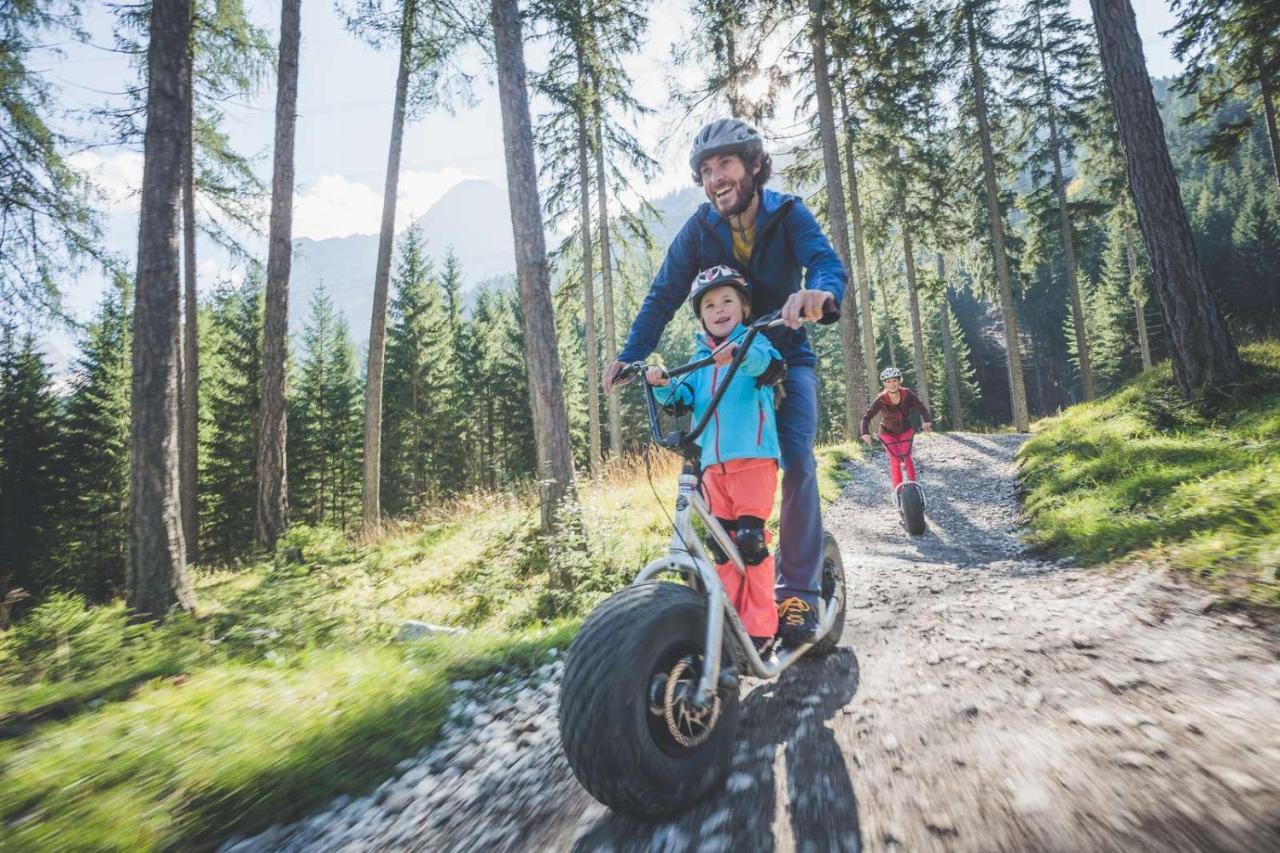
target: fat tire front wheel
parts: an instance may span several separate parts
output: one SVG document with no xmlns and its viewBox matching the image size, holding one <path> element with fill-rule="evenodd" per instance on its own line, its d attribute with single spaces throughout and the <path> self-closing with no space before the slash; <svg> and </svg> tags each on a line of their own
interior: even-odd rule
<svg viewBox="0 0 1280 853">
<path fill-rule="evenodd" d="M 565 755 L 578 780 L 593 797 L 613 810 L 642 819 L 660 818 L 684 811 L 719 788 L 729 773 L 739 716 L 738 687 L 721 688 L 714 699 L 717 712 L 704 718 L 700 727 L 671 730 L 671 716 L 661 713 L 676 692 L 668 679 L 680 677 L 680 689 L 687 692 L 701 671 L 706 619 L 707 597 L 686 586 L 667 582 L 647 582 L 627 587 L 610 597 L 591 614 L 571 645 L 560 689 L 560 734 Z M 734 646 L 727 634 L 722 644 L 722 670 L 734 664 Z"/>
<path fill-rule="evenodd" d="M 907 482 L 903 486 L 899 495 L 899 505 L 905 527 L 910 534 L 916 536 L 923 535 L 926 530 L 926 525 L 924 511 L 924 497 L 920 488 L 915 482 Z"/>
</svg>

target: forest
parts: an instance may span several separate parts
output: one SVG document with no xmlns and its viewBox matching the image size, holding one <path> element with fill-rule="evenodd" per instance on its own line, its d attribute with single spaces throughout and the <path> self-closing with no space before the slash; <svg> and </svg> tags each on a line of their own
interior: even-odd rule
<svg viewBox="0 0 1280 853">
<path fill-rule="evenodd" d="M 57 592 L 103 603 L 123 595 L 134 612 L 155 617 L 196 606 L 187 566 L 232 567 L 272 549 L 290 525 L 331 527 L 362 538 L 467 494 L 538 491 L 546 528 L 575 486 L 644 449 L 647 427 L 637 393 L 601 393 L 599 378 L 639 308 L 675 229 L 699 196 L 645 197 L 656 141 L 636 133 L 636 117 L 675 104 L 687 128 L 720 115 L 742 116 L 765 129 L 781 189 L 799 194 L 816 213 L 851 274 L 841 324 L 814 330 L 821 368 L 821 440 L 848 440 L 884 365 L 899 365 L 944 429 L 1028 431 L 1031 421 L 1103 395 L 1166 359 L 1187 399 L 1209 400 L 1246 374 L 1237 346 L 1275 335 L 1280 321 L 1280 145 L 1275 116 L 1280 8 L 1261 0 L 1173 0 L 1178 78 L 1149 80 L 1128 0 L 1093 0 L 1094 21 L 1074 17 L 1066 0 L 751 0 L 693 0 L 673 62 L 700 84 L 673 90 L 671 105 L 639 102 L 625 60 L 642 46 L 651 5 L 608 0 L 469 3 L 399 0 L 338 2 L 352 37 L 398 54 L 381 229 L 367 348 L 322 288 L 308 304 L 303 328 L 287 328 L 301 0 L 283 0 L 278 33 L 256 26 L 239 0 L 182 0 L 114 6 L 116 49 L 130 54 L 136 84 L 86 117 L 144 156 L 136 257 L 122 260 L 101 250 L 102 210 L 71 155 L 86 143 L 58 121 L 65 111 L 32 56 L 47 42 L 84 37 L 78 0 L 3 1 L 0 205 L 0 624 Z M 415 228 L 397 230 L 396 190 L 405 125 L 482 84 L 460 59 L 478 48 L 501 99 L 516 273 L 474 288 L 458 258 Z M 220 105 L 275 87 L 277 120 L 268 181 L 236 146 Z M 88 266 L 113 280 L 91 319 L 73 326 L 79 347 L 66 371 L 54 371 L 41 330 L 71 322 L 59 297 Z M 196 234 L 211 235 L 246 260 L 240 280 L 199 281 Z M 693 318 L 680 315 L 665 336 L 661 357 L 673 365 L 690 352 Z M 526 68 L 525 44 L 536 44 L 546 63 Z M 801 130 L 770 139 L 768 128 L 785 124 Z"/>
</svg>

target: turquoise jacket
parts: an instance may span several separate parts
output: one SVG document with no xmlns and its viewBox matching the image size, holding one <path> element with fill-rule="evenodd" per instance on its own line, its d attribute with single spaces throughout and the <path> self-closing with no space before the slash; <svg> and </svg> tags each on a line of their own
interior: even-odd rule
<svg viewBox="0 0 1280 853">
<path fill-rule="evenodd" d="M 747 458 L 771 458 L 780 461 L 774 401 L 774 390 L 771 386 L 757 387 L 756 380 L 773 362 L 782 358 L 764 334 L 757 334 L 721 402 L 698 442 L 701 449 L 701 465 L 705 469 L 722 462 Z M 664 405 L 679 403 L 692 407 L 694 423 L 700 420 L 730 367 L 713 364 L 672 380 L 671 385 L 654 387 L 655 398 Z M 710 355 L 713 346 L 705 334 L 699 334 L 693 361 Z M 739 340 L 747 334 L 746 328 L 740 324 L 729 334 L 729 340 Z"/>
</svg>

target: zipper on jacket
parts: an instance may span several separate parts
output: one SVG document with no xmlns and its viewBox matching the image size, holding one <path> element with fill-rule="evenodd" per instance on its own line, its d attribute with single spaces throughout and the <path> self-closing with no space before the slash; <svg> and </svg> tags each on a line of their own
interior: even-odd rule
<svg viewBox="0 0 1280 853">
<path fill-rule="evenodd" d="M 759 399 L 757 399 L 758 415 L 758 427 L 756 444 L 758 448 L 762 443 L 762 435 L 765 418 L 763 406 Z"/>
<path fill-rule="evenodd" d="M 715 429 L 714 451 L 716 459 L 722 466 L 723 472 L 723 462 L 720 455 L 719 442 L 720 425 L 719 418 L 719 406 L 713 413 L 713 418 Z M 711 396 L 713 400 L 716 392 L 716 382 L 718 375 L 719 365 L 714 365 L 713 374 L 711 384 Z"/>
</svg>

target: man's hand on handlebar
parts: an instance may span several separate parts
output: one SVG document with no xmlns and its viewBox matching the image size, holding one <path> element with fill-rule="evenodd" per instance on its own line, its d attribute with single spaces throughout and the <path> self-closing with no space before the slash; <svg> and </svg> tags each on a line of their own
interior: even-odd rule
<svg viewBox="0 0 1280 853">
<path fill-rule="evenodd" d="M 623 362 L 615 360 L 607 365 L 602 375 L 602 385 L 603 389 L 606 394 L 610 393 L 617 384 L 619 386 L 628 381 L 624 379 L 621 383 L 617 381 L 618 375 L 626 365 Z"/>
<path fill-rule="evenodd" d="M 931 422 L 922 422 L 922 427 L 925 432 L 929 432 L 932 430 L 932 426 Z"/>
<path fill-rule="evenodd" d="M 870 434 L 862 434 L 861 439 L 864 444 L 871 445 L 872 443 L 872 438 Z"/>
<path fill-rule="evenodd" d="M 834 297 L 830 292 L 819 290 L 801 290 L 790 295 L 781 309 L 781 317 L 783 324 L 792 329 L 799 329 L 804 322 L 815 322 L 822 319 L 827 310 L 828 302 L 834 307 Z"/>
</svg>

